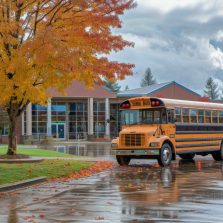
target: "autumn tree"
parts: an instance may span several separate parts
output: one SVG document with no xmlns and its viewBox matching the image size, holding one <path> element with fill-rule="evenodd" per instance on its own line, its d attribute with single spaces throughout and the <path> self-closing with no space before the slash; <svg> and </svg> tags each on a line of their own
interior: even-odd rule
<svg viewBox="0 0 223 223">
<path fill-rule="evenodd" d="M 119 92 L 121 87 L 117 82 L 117 80 L 110 80 L 106 78 L 105 81 L 105 87 L 110 91 L 114 93 L 118 93 Z"/>
<path fill-rule="evenodd" d="M 219 97 L 218 84 L 214 82 L 213 78 L 211 77 L 209 77 L 206 82 L 205 88 L 207 88 L 204 91 L 206 97 L 207 97 L 212 100 L 216 100 Z"/>
<path fill-rule="evenodd" d="M 155 84 L 156 82 L 156 81 L 153 76 L 150 68 L 147 68 L 147 69 L 144 75 L 140 85 L 142 86 L 140 87 L 143 87 Z"/>
<path fill-rule="evenodd" d="M 105 77 L 112 79 L 123 79 L 125 75 L 131 75 L 132 71 L 133 65 L 108 60 L 107 55 L 113 51 L 117 51 L 121 50 L 125 47 L 132 47 L 133 43 L 123 40 L 121 36 L 112 33 L 112 29 L 117 28 L 121 28 L 121 23 L 120 16 L 127 10 L 135 6 L 134 0 L 0 0 L 0 90 L 1 94 L 0 101 L 0 105 L 4 107 L 9 117 L 9 137 L 8 154 L 16 154 L 16 134 L 15 132 L 18 118 L 25 108 L 30 103 L 45 104 L 50 95 L 47 94 L 47 88 L 52 87 L 61 92 L 70 84 L 72 80 L 78 80 L 84 82 L 88 87 L 92 87 L 96 84 L 102 84 Z"/>
</svg>

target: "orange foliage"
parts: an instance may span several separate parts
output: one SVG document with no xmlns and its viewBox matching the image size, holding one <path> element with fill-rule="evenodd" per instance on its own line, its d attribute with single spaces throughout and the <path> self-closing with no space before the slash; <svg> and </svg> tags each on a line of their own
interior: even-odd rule
<svg viewBox="0 0 223 223">
<path fill-rule="evenodd" d="M 134 0 L 50 0 L 21 0 L 13 1 L 3 0 L 0 4 L 1 7 L 0 16 L 0 89 L 1 93 L 0 104 L 7 105 L 12 97 L 18 102 L 24 104 L 30 101 L 33 103 L 44 103 L 47 98 L 46 89 L 53 87 L 61 91 L 70 84 L 71 80 L 80 80 L 90 87 L 95 83 L 101 83 L 102 77 L 123 79 L 125 75 L 130 75 L 133 65 L 109 61 L 106 56 L 113 51 L 118 51 L 127 46 L 134 46 L 130 42 L 123 40 L 121 36 L 112 34 L 111 28 L 121 28 L 121 23 L 119 16 L 123 14 L 125 10 L 134 7 Z"/>
<path fill-rule="evenodd" d="M 48 88 L 51 87 L 61 92 L 70 85 L 72 80 L 78 80 L 85 83 L 89 87 L 93 87 L 95 83 L 101 84 L 104 77 L 113 80 L 122 79 L 127 75 L 131 75 L 132 71 L 133 65 L 111 61 L 106 57 L 113 51 L 117 52 L 121 50 L 125 47 L 132 47 L 133 43 L 123 40 L 120 35 L 115 35 L 111 30 L 122 27 L 120 17 L 127 10 L 135 6 L 134 0 L 12 0 L 1 0 L 0 5 L 0 90 L 1 94 L 0 101 L 0 105 L 5 107 L 10 117 L 10 132 L 9 136 L 11 144 L 9 147 L 15 148 L 15 143 L 11 141 L 15 139 L 15 125 L 16 119 L 21 113 L 29 102 L 39 104 L 45 104 L 50 96 L 46 93 Z"/>
<path fill-rule="evenodd" d="M 7 105 L 11 98 L 23 104 L 30 101 L 34 103 L 43 103 L 47 100 L 46 88 L 53 87 L 61 91 L 70 84 L 71 80 L 80 80 L 90 87 L 95 83 L 101 83 L 101 78 L 106 77 L 112 79 L 116 78 L 121 79 L 126 75 L 130 75 L 133 65 L 109 61 L 106 56 L 113 51 L 118 51 L 127 46 L 134 46 L 130 42 L 123 40 L 121 36 L 112 34 L 111 28 L 121 28 L 121 23 L 119 16 L 123 14 L 125 10 L 134 7 L 134 0 L 50 0 L 21 0 L 13 1 L 3 0 L 0 4 L 1 8 L 0 15 L 0 89 L 1 93 L 0 104 Z"/>
</svg>

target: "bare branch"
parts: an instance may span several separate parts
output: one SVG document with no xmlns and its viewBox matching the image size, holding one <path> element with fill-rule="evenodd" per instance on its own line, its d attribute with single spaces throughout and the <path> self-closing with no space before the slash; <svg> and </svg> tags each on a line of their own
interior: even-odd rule
<svg viewBox="0 0 223 223">
<path fill-rule="evenodd" d="M 25 10 L 27 8 L 32 5 L 37 1 L 35 0 L 33 0 L 33 1 L 29 3 L 23 7 L 22 6 L 21 11 Z"/>
<path fill-rule="evenodd" d="M 34 25 L 33 34 L 35 35 L 36 34 L 37 24 L 38 19 L 39 11 L 40 2 L 38 0 L 37 9 L 35 14 L 35 18 L 34 22 L 35 20 Z"/>
<path fill-rule="evenodd" d="M 63 4 L 59 7 L 58 7 L 57 11 L 56 9 L 52 16 L 50 20 L 49 21 L 48 26 L 51 25 L 55 17 L 62 8 L 67 5 L 67 6 L 72 5 L 70 4 L 72 3 L 66 2 Z M 72 10 L 73 7 L 74 6 L 70 7 Z M 68 3 L 68 5 L 66 4 Z"/>
<path fill-rule="evenodd" d="M 54 7 L 51 8 L 53 9 L 51 9 L 38 20 L 37 23 L 41 22 L 44 18 L 54 11 L 57 7 L 59 7 L 64 0 L 60 0 L 57 4 L 56 3 Z"/>
</svg>

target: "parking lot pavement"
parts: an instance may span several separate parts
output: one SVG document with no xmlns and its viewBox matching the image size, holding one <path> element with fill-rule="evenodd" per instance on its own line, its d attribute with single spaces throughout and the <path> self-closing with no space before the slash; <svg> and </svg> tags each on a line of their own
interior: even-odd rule
<svg viewBox="0 0 223 223">
<path fill-rule="evenodd" d="M 113 169 L 91 177 L 79 180 L 74 180 L 69 182 L 44 184 L 37 187 L 19 191 L 19 193 L 0 198 L 0 223 L 41 222 L 110 222 L 114 223 L 119 222 L 222 222 L 223 214 L 222 210 L 223 200 L 223 163 L 219 162 L 214 162 L 211 158 L 205 159 L 198 157 L 196 161 L 184 162 L 180 160 L 173 162 L 170 168 L 160 168 L 155 161 L 148 161 L 142 160 L 132 162 L 129 167 L 119 167 L 117 164 Z"/>
</svg>

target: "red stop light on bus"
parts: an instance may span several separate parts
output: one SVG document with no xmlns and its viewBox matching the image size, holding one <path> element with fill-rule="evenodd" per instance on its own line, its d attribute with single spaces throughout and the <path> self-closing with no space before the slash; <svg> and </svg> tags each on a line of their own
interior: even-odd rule
<svg viewBox="0 0 223 223">
<path fill-rule="evenodd" d="M 129 101 L 127 101 L 123 102 L 120 106 L 120 109 L 130 109 L 131 106 L 130 105 Z"/>
<path fill-rule="evenodd" d="M 152 107 L 161 106 L 162 105 L 162 101 L 158 99 L 151 99 L 151 105 Z"/>
</svg>

